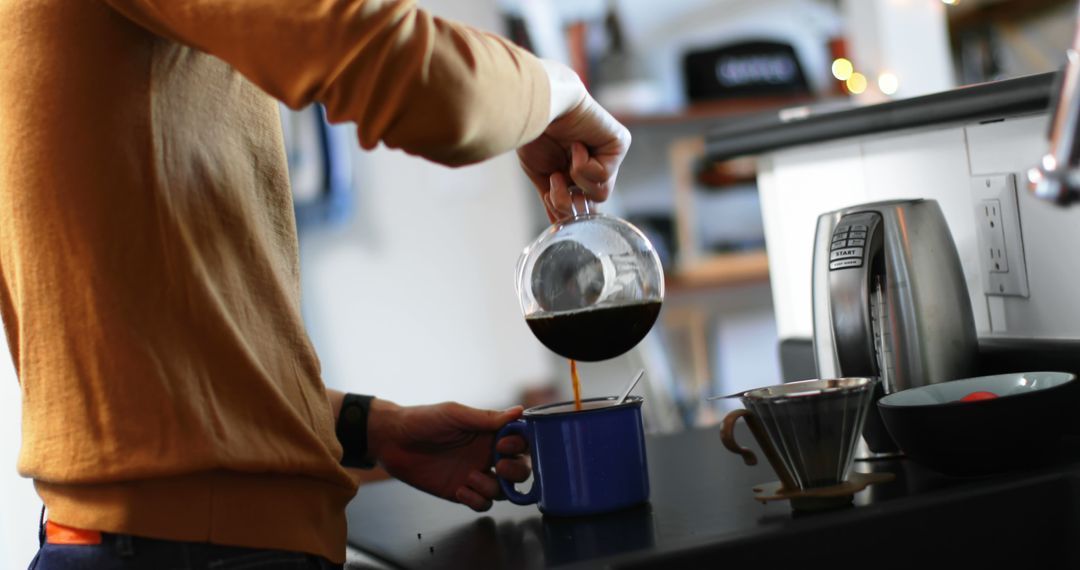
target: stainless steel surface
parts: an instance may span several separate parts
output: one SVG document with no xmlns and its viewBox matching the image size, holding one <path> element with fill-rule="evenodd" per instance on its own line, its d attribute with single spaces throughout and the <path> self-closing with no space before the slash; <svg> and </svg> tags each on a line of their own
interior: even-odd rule
<svg viewBox="0 0 1080 570">
<path fill-rule="evenodd" d="M 755 400 L 769 400 L 774 403 L 782 402 L 786 399 L 800 398 L 807 396 L 814 396 L 825 393 L 839 392 L 847 389 L 863 387 L 876 379 L 866 378 L 838 378 L 834 379 L 816 379 L 804 380 L 748 390 L 728 397 L 749 398 Z"/>
<path fill-rule="evenodd" d="M 821 378 L 862 376 L 882 378 L 876 396 L 915 387 L 974 375 L 977 340 L 968 292 L 953 240 L 936 200 L 901 200 L 860 205 L 824 214 L 818 220 L 813 267 L 814 348 L 818 374 Z M 844 259 L 861 261 L 846 268 L 835 268 L 835 244 L 844 227 L 865 226 L 865 243 L 855 255 Z M 896 449 L 875 410 L 866 423 L 865 436 L 872 452 L 888 452 Z"/>
<path fill-rule="evenodd" d="M 552 244 L 540 253 L 534 266 L 530 284 L 532 293 L 540 308 L 545 311 L 568 311 L 594 305 L 600 297 L 605 287 L 605 276 L 604 265 L 599 257 L 587 248 L 576 241 L 567 240 Z"/>
<path fill-rule="evenodd" d="M 742 393 L 740 399 L 743 405 L 759 419 L 788 471 L 801 489 L 836 485 L 846 480 L 850 472 L 859 435 L 870 407 L 874 387 L 879 382 L 872 378 L 842 378 L 826 380 L 807 380 L 752 390 Z"/>
<path fill-rule="evenodd" d="M 616 405 L 620 405 L 624 402 L 631 392 L 641 379 L 644 376 L 645 370 L 641 369 L 635 377 L 624 390 L 616 401 Z"/>
<path fill-rule="evenodd" d="M 1050 125 L 1049 150 L 1038 166 L 1028 170 L 1029 190 L 1038 197 L 1064 206 L 1080 200 L 1080 176 L 1077 137 L 1080 126 L 1080 35 L 1080 13 L 1078 13 L 1077 28 L 1074 34 L 1073 47 L 1066 51 L 1068 61 L 1060 81 L 1060 87 Z"/>
</svg>

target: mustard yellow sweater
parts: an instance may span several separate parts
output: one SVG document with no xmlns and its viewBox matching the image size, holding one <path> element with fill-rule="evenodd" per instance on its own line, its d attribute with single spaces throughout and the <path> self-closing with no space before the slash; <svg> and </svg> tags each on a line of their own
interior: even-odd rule
<svg viewBox="0 0 1080 570">
<path fill-rule="evenodd" d="M 346 535 L 344 507 L 356 488 L 339 463 L 340 451 L 315 352 L 301 323 L 296 237 L 275 97 L 296 108 L 319 100 L 333 121 L 356 121 L 362 147 L 385 144 L 451 166 L 482 160 L 533 139 L 543 131 L 549 114 L 549 84 L 537 59 L 496 37 L 436 18 L 403 0 L 0 0 L 0 312 L 23 394 L 23 438 L 18 469 L 33 480 L 54 521 L 68 526 L 160 538 L 304 551 L 342 562 Z"/>
</svg>

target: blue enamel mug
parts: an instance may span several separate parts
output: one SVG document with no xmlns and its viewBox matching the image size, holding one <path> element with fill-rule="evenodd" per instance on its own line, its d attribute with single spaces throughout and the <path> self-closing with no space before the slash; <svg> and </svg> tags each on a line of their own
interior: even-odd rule
<svg viewBox="0 0 1080 570">
<path fill-rule="evenodd" d="M 641 408 L 643 401 L 641 397 L 631 396 L 621 405 L 615 406 L 615 397 L 584 399 L 581 411 L 575 411 L 573 401 L 527 409 L 521 419 L 509 423 L 500 430 L 495 441 L 509 435 L 520 435 L 527 441 L 532 461 L 533 487 L 526 493 L 517 492 L 513 483 L 499 477 L 499 482 L 508 500 L 519 505 L 536 504 L 544 514 L 556 516 L 571 516 L 604 513 L 644 503 L 649 499 L 649 484 Z M 495 452 L 495 462 L 503 456 Z"/>
</svg>

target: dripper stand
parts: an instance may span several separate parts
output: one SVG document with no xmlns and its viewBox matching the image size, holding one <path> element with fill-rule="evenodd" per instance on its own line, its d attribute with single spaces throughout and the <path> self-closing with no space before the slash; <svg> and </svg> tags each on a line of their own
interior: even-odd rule
<svg viewBox="0 0 1080 570">
<path fill-rule="evenodd" d="M 789 500 L 793 509 L 797 511 L 819 511 L 845 507 L 852 503 L 854 494 L 866 489 L 869 485 L 894 481 L 895 475 L 891 473 L 865 473 L 853 472 L 847 480 L 837 485 L 811 488 L 806 490 L 792 489 L 785 489 L 780 481 L 774 481 L 757 485 L 753 489 L 756 500 L 764 504 L 772 501 Z"/>
</svg>

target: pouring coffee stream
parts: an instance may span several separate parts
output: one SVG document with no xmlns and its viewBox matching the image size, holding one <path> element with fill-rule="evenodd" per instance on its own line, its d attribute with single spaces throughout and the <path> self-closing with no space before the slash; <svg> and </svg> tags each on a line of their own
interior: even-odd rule
<svg viewBox="0 0 1080 570">
<path fill-rule="evenodd" d="M 575 411 L 582 411 L 582 403 L 580 387 L 580 380 L 576 361 L 570 359 L 570 367 L 573 386 L 574 401 Z M 614 401 L 613 405 L 616 406 L 622 405 L 644 375 L 645 370 L 641 369 L 631 381 L 627 385 L 620 394 Z"/>
<path fill-rule="evenodd" d="M 580 380 L 577 368 L 577 361 L 570 359 L 570 370 L 572 383 L 572 387 L 574 399 L 575 410 L 579 412 L 582 408 L 581 399 Z"/>
</svg>

